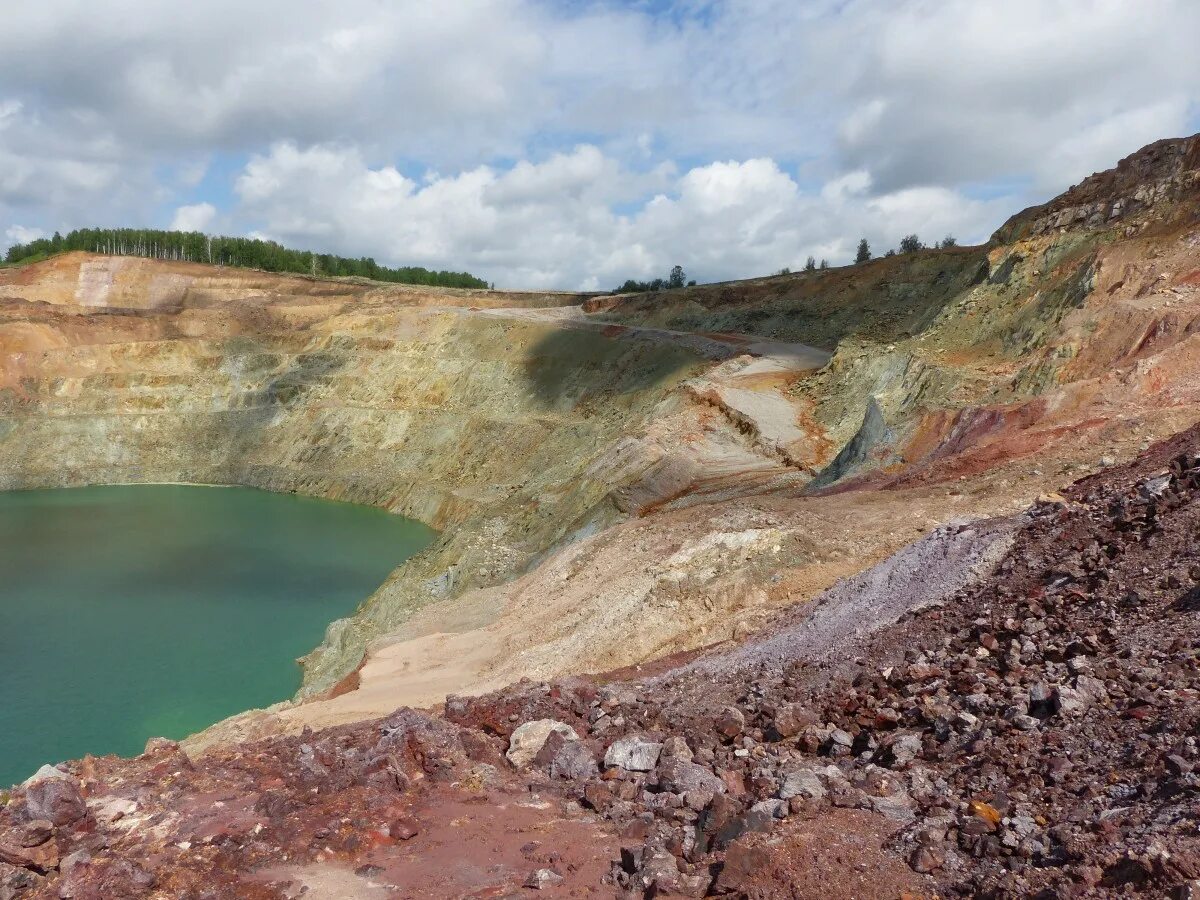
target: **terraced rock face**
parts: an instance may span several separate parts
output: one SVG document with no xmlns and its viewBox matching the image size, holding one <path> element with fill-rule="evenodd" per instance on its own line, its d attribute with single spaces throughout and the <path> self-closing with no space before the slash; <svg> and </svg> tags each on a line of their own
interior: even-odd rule
<svg viewBox="0 0 1200 900">
<path fill-rule="evenodd" d="M 519 306 L 527 297 L 470 293 L 471 310 L 458 295 L 242 273 L 220 273 L 201 267 L 72 255 L 0 277 L 0 361 L 0 488 L 21 488 L 115 482 L 181 481 L 242 484 L 380 505 L 444 529 L 443 538 L 376 597 L 353 627 L 336 629 L 336 649 L 311 663 L 309 681 L 319 684 L 353 669 L 366 636 L 401 620 L 405 607 L 504 578 L 572 530 L 603 527 L 621 514 L 610 496 L 615 488 L 636 481 L 647 463 L 633 456 L 605 465 L 599 457 L 619 436 L 640 426 L 674 385 L 708 361 L 689 348 L 645 340 L 611 340 L 593 329 L 571 329 L 537 318 L 488 314 L 480 309 L 500 302 Z M 543 294 L 536 301 L 548 305 L 561 299 Z"/>
</svg>

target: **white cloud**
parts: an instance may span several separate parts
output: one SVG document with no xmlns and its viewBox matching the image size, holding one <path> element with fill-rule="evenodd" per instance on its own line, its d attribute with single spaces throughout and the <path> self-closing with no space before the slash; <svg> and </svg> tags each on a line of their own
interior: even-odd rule
<svg viewBox="0 0 1200 900">
<path fill-rule="evenodd" d="M 204 232 L 215 219 L 217 210 L 211 203 L 202 202 L 197 204 L 180 206 L 176 211 L 170 226 L 170 230 L 185 232 Z"/>
<path fill-rule="evenodd" d="M 1200 74 L 1191 45 L 1200 29 L 1200 6 L 1187 0 L 806 0 L 667 0 L 667 4 L 546 3 L 541 0 L 460 0 L 446 5 L 414 0 L 269 0 L 171 4 L 163 0 L 45 0 L 6 8 L 0 51 L 0 219 L 52 230 L 84 225 L 169 223 L 183 204 L 219 206 L 207 220 L 244 233 L 256 228 L 390 261 L 433 261 L 495 273 L 497 280 L 571 283 L 652 273 L 682 254 L 723 275 L 794 264 L 808 254 L 844 256 L 862 231 L 880 245 L 909 230 L 981 236 L 1008 213 L 1051 195 L 1151 140 L 1183 132 L 1197 120 Z M 224 198 L 232 172 L 240 172 L 235 206 Z M 361 220 L 394 229 L 380 234 Z"/>
<path fill-rule="evenodd" d="M 279 145 L 249 163 L 236 185 L 247 216 L 261 223 L 261 232 L 286 243 L 373 255 L 385 261 L 467 269 L 505 286 L 608 288 L 630 277 L 662 276 L 676 262 L 704 280 L 739 277 L 800 265 L 808 254 L 847 262 L 860 236 L 866 233 L 878 249 L 915 229 L 932 241 L 950 231 L 965 239 L 985 237 L 987 232 L 972 231 L 981 220 L 994 227 L 1007 210 L 972 201 L 945 188 L 912 189 L 881 196 L 866 195 L 863 175 L 846 176 L 832 190 L 808 195 L 771 159 L 714 162 L 674 176 L 670 169 L 633 173 L 592 145 L 583 145 L 540 163 L 522 162 L 505 171 L 481 166 L 419 184 L 389 167 L 371 168 L 353 147 Z M 629 209 L 623 198 L 629 183 L 650 187 L 648 198 Z"/>
<path fill-rule="evenodd" d="M 45 232 L 40 229 L 27 227 L 19 225 L 13 225 L 5 230 L 5 236 L 8 240 L 10 244 L 26 244 L 30 242 L 47 236 Z"/>
<path fill-rule="evenodd" d="M 1200 94 L 1200 70 L 1191 47 L 1200 28 L 1200 6 L 1180 0 L 1151 0 L 1137 5 L 1115 0 L 1007 0 L 1003 4 L 963 0 L 915 0 L 885 7 L 857 3 L 822 36 L 835 48 L 854 48 L 832 79 L 847 107 L 839 126 L 839 142 L 846 165 L 870 169 L 880 190 L 925 183 L 949 185 L 1000 178 L 1028 177 L 1039 194 L 1053 193 L 1152 140 L 1184 134 Z"/>
</svg>

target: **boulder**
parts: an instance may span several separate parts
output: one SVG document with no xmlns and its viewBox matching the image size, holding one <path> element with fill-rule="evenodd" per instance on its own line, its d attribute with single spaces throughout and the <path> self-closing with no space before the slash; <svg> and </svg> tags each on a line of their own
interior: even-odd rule
<svg viewBox="0 0 1200 900">
<path fill-rule="evenodd" d="M 664 791 L 680 794 L 694 792 L 707 796 L 704 806 L 716 793 L 724 793 L 726 789 L 725 782 L 706 767 L 680 758 L 670 758 L 662 761 L 658 766 L 657 771 L 660 788 Z"/>
<path fill-rule="evenodd" d="M 656 766 L 663 745 L 657 742 L 653 742 L 641 737 L 626 737 L 611 744 L 607 749 L 604 762 L 606 767 L 645 772 L 652 771 Z"/>
<path fill-rule="evenodd" d="M 578 741 L 578 735 L 568 724 L 552 719 L 541 719 L 524 723 L 516 728 L 511 734 L 506 758 L 515 768 L 523 768 L 533 761 L 551 733 L 556 732 L 571 741 Z"/>
<path fill-rule="evenodd" d="M 784 775 L 778 794 L 782 800 L 789 800 L 795 797 L 801 797 L 807 799 L 819 800 L 826 796 L 826 790 L 815 770 L 807 768 L 795 770 Z"/>
<path fill-rule="evenodd" d="M 550 762 L 549 770 L 552 777 L 574 780 L 584 780 L 597 774 L 599 770 L 597 762 L 592 752 L 578 740 L 566 740 Z"/>
<path fill-rule="evenodd" d="M 524 882 L 523 886 L 530 889 L 541 890 L 561 885 L 565 880 L 562 875 L 552 869 L 546 868 L 543 868 L 532 871 Z"/>
<path fill-rule="evenodd" d="M 59 827 L 71 824 L 85 817 L 87 813 L 87 806 L 78 784 L 72 777 L 47 777 L 33 782 L 26 791 L 26 803 L 27 817 L 31 820 L 44 819 Z"/>
<path fill-rule="evenodd" d="M 806 727 L 818 724 L 818 719 L 807 707 L 798 703 L 788 703 L 780 707 L 774 716 L 774 728 L 782 738 L 788 738 L 796 736 Z"/>
</svg>

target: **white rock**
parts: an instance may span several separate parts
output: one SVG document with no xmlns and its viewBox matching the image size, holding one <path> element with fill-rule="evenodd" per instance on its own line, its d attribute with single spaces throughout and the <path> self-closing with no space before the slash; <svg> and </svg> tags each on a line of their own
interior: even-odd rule
<svg viewBox="0 0 1200 900">
<path fill-rule="evenodd" d="M 662 743 L 652 742 L 639 737 L 627 737 L 614 742 L 608 747 L 605 756 L 605 766 L 611 768 L 616 767 L 631 771 L 652 771 L 655 767 L 662 749 Z"/>
<path fill-rule="evenodd" d="M 45 764 L 33 775 L 24 781 L 21 786 L 27 788 L 37 783 L 48 780 L 62 780 L 73 781 L 75 780 L 72 776 L 53 766 Z"/>
<path fill-rule="evenodd" d="M 529 764 L 542 748 L 551 733 L 558 732 L 569 740 L 578 740 L 578 736 L 574 729 L 562 722 L 551 719 L 542 719 L 524 723 L 512 732 L 506 757 L 514 767 L 521 768 Z"/>
</svg>

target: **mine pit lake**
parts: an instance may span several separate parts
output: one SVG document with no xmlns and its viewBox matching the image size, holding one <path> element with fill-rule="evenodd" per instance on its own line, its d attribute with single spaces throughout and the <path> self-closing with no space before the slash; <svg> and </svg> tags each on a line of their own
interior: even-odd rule
<svg viewBox="0 0 1200 900">
<path fill-rule="evenodd" d="M 138 754 L 149 736 L 181 738 L 239 711 L 288 699 L 300 685 L 300 671 L 294 660 L 317 646 L 329 621 L 351 614 L 403 560 L 427 546 L 436 534 L 422 524 L 374 508 L 247 489 L 167 485 L 93 487 L 0 493 L 0 788 L 22 780 L 42 765 L 88 754 Z"/>
</svg>

